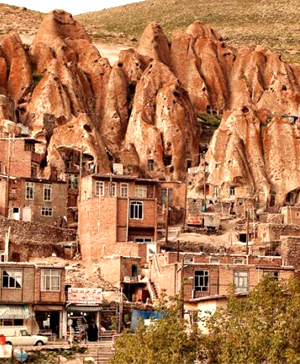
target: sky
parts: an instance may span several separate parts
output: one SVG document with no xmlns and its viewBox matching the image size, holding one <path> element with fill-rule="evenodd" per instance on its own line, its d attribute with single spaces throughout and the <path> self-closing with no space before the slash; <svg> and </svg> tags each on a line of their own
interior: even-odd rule
<svg viewBox="0 0 300 364">
<path fill-rule="evenodd" d="M 101 9 L 123 5 L 129 3 L 136 2 L 139 0 L 105 0 L 107 1 L 99 0 L 47 0 L 2 0 L 2 2 L 7 4 L 14 5 L 21 7 L 25 7 L 29 9 L 41 11 L 46 13 L 54 9 L 63 9 L 75 15 L 91 11 L 96 11 Z"/>
</svg>

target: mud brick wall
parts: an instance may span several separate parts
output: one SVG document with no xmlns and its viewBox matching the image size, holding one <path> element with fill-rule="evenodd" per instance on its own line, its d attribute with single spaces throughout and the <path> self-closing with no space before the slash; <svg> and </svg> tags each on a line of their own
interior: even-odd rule
<svg viewBox="0 0 300 364">
<path fill-rule="evenodd" d="M 8 232 L 8 228 L 11 227 L 10 234 L 9 254 L 12 261 L 28 261 L 29 257 L 46 257 L 51 256 L 54 252 L 58 257 L 63 257 L 63 245 L 59 242 L 68 241 L 72 241 L 76 240 L 76 231 L 69 229 L 64 229 L 39 223 L 27 222 L 7 219 L 1 216 L 0 217 L 0 241 L 2 244 L 1 249 L 4 249 L 5 234 Z"/>
</svg>

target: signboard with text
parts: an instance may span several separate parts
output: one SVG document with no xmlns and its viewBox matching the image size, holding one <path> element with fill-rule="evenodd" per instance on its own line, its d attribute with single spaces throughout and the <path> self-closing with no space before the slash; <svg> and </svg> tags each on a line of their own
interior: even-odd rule
<svg viewBox="0 0 300 364">
<path fill-rule="evenodd" d="M 68 302 L 73 303 L 86 303 L 84 304 L 93 303 L 102 303 L 103 298 L 102 295 L 102 289 L 100 288 L 68 288 Z"/>
</svg>

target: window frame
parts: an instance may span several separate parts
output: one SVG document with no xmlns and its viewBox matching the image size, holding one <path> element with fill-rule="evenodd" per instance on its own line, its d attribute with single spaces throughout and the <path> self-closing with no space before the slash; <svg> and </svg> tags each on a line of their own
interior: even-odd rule
<svg viewBox="0 0 300 364">
<path fill-rule="evenodd" d="M 233 281 L 235 293 L 247 293 L 249 290 L 249 271 L 245 270 L 234 270 Z M 244 280 L 242 281 L 246 280 L 246 288 L 243 283 L 241 286 L 236 284 L 236 281 L 238 281 L 238 284 L 240 279 Z M 238 276 L 241 274 L 246 274 L 246 276 Z"/>
<path fill-rule="evenodd" d="M 151 243 L 153 242 L 153 238 L 151 237 L 147 237 L 137 236 L 135 237 L 134 238 L 134 242 L 137 243 Z"/>
<path fill-rule="evenodd" d="M 147 167 L 148 171 L 152 172 L 153 170 L 154 172 L 154 159 L 148 159 L 147 162 Z"/>
<path fill-rule="evenodd" d="M 8 269 L 2 268 L 1 279 L 2 288 L 7 289 L 22 289 L 23 283 L 23 270 L 21 269 Z M 12 272 L 9 274 L 7 273 L 8 281 L 7 286 L 4 285 L 4 274 L 5 272 Z M 20 274 L 18 278 L 21 278 L 21 282 L 20 283 L 16 279 L 17 275 L 16 273 Z M 12 278 L 15 283 L 14 286 L 11 286 L 10 284 Z M 16 283 L 19 283 L 20 286 L 21 287 L 17 287 L 16 284 Z"/>
<path fill-rule="evenodd" d="M 213 186 L 213 196 L 214 198 L 218 198 L 220 193 L 220 187 L 218 186 Z"/>
<path fill-rule="evenodd" d="M 43 292 L 60 292 L 61 290 L 61 270 L 57 269 L 43 268 L 41 268 L 40 279 L 40 290 Z M 58 285 L 53 284 L 53 282 L 54 278 L 58 278 Z M 50 274 L 46 274 L 46 272 L 50 272 Z M 58 273 L 57 275 L 53 273 Z"/>
<path fill-rule="evenodd" d="M 25 182 L 25 200 L 34 200 L 35 190 L 35 183 L 33 182 L 27 182 L 29 181 Z M 32 193 L 29 193 L 29 191 L 32 191 Z"/>
<path fill-rule="evenodd" d="M 148 192 L 148 186 L 146 185 L 142 185 L 136 184 L 135 187 L 135 197 L 138 198 L 147 198 Z"/>
<path fill-rule="evenodd" d="M 105 190 L 105 182 L 103 181 L 96 181 L 95 184 L 95 196 L 98 197 L 103 197 L 105 193 L 104 194 Z"/>
<path fill-rule="evenodd" d="M 52 184 L 43 184 L 43 201 L 50 202 L 52 201 Z M 45 191 L 50 191 L 50 193 L 49 193 Z"/>
<path fill-rule="evenodd" d="M 235 186 L 230 186 L 229 189 L 229 196 L 231 197 L 235 197 L 236 191 L 235 190 Z"/>
<path fill-rule="evenodd" d="M 41 216 L 46 217 L 53 217 L 53 208 L 51 207 L 43 206 L 42 208 L 41 206 L 40 214 Z M 48 213 L 51 212 L 50 214 Z"/>
<path fill-rule="evenodd" d="M 78 190 L 78 184 L 79 178 L 78 174 L 69 173 L 68 176 L 68 188 L 74 190 Z"/>
<path fill-rule="evenodd" d="M 120 182 L 120 197 L 125 198 L 129 197 L 129 184 L 127 183 L 122 182 L 121 184 Z M 123 189 L 124 187 L 126 191 L 126 195 L 123 195 Z"/>
<path fill-rule="evenodd" d="M 130 209 L 129 216 L 131 220 L 143 220 L 144 215 L 143 212 L 144 208 L 143 203 L 142 201 L 131 200 L 133 201 L 130 201 Z M 134 213 L 132 218 L 132 206 L 140 206 L 137 208 L 134 207 L 133 211 Z M 139 212 L 141 209 L 141 217 L 136 216 L 136 215 L 140 215 Z"/>
<path fill-rule="evenodd" d="M 161 191 L 161 203 L 162 205 L 166 204 L 167 200 L 167 188 L 162 188 Z M 169 190 L 169 204 L 170 206 L 173 202 L 173 190 L 171 187 Z"/>
<path fill-rule="evenodd" d="M 110 184 L 109 182 L 110 190 L 110 196 L 113 197 L 117 197 L 117 182 L 111 182 Z"/>
<path fill-rule="evenodd" d="M 207 269 L 198 269 L 194 271 L 194 288 L 195 292 L 209 292 L 209 270 Z M 201 285 L 200 283 L 202 277 L 204 284 Z M 202 275 L 196 273 L 200 273 L 201 272 L 205 273 Z"/>
</svg>

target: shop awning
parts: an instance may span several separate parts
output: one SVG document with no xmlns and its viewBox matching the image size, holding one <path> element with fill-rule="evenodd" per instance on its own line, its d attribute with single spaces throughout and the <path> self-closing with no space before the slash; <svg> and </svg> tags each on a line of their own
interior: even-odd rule
<svg viewBox="0 0 300 364">
<path fill-rule="evenodd" d="M 75 311 L 92 312 L 96 312 L 101 310 L 101 307 L 99 306 L 81 306 L 71 305 L 67 307 L 67 311 Z"/>
<path fill-rule="evenodd" d="M 27 306 L 25 305 L 0 305 L 0 319 L 29 319 L 30 317 L 30 313 Z"/>
<path fill-rule="evenodd" d="M 62 306 L 46 305 L 37 305 L 35 306 L 34 307 L 34 311 L 42 311 L 46 312 L 55 311 L 62 311 L 63 309 L 63 307 Z"/>
</svg>

